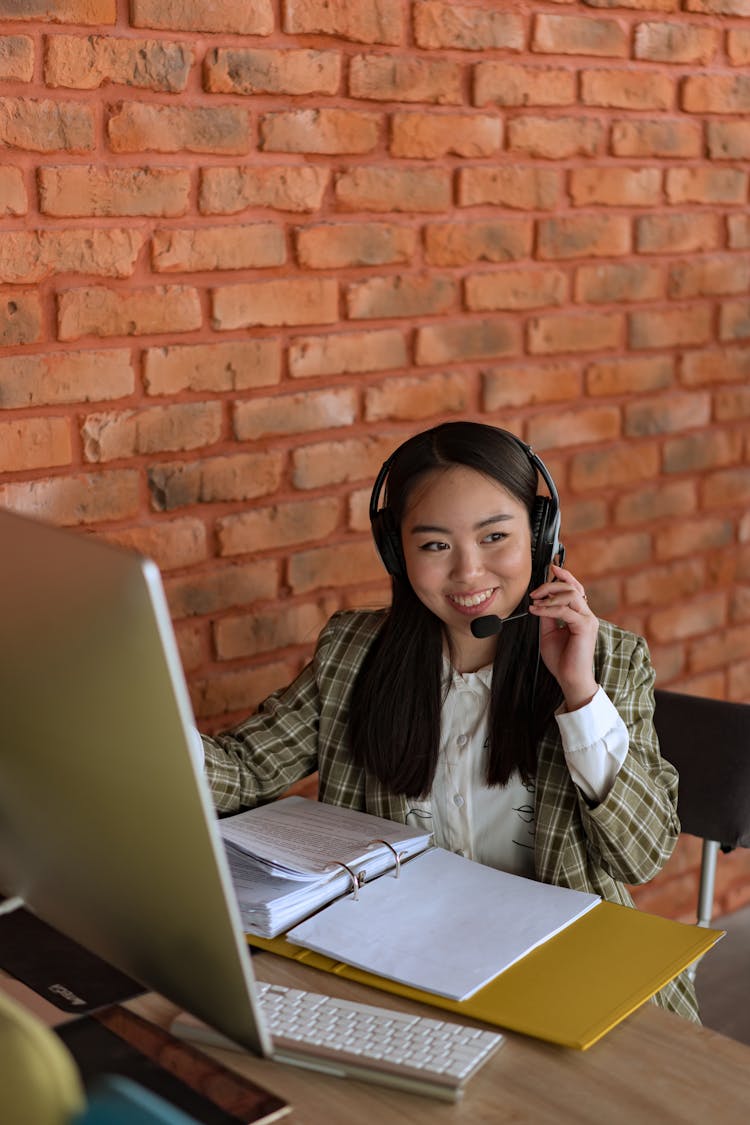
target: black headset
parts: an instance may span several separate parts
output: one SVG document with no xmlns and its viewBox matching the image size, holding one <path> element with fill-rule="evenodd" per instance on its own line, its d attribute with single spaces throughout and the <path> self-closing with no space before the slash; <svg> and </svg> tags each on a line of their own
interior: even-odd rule
<svg viewBox="0 0 750 1125">
<path fill-rule="evenodd" d="M 496 429 L 510 439 L 523 451 L 545 483 L 550 496 L 537 495 L 530 518 L 533 573 L 541 574 L 543 580 L 551 563 L 557 558 L 559 565 L 563 565 L 566 550 L 559 539 L 561 522 L 560 506 L 557 490 L 550 474 L 543 462 L 529 445 L 507 430 Z M 401 540 L 400 529 L 392 511 L 388 506 L 377 507 L 392 464 L 406 443 L 402 443 L 383 464 L 375 481 L 370 499 L 369 514 L 372 532 L 377 550 L 383 564 L 390 575 L 400 578 L 406 577 L 406 569 Z"/>
</svg>

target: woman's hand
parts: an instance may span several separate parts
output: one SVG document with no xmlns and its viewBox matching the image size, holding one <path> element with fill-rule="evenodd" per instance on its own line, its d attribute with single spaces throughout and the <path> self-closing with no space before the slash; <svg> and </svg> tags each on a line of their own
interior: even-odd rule
<svg viewBox="0 0 750 1125">
<path fill-rule="evenodd" d="M 593 672 L 593 657 L 598 628 L 598 618 L 589 609 L 584 588 L 570 571 L 552 564 L 553 581 L 548 581 L 531 591 L 529 613 L 540 618 L 540 652 L 545 665 L 558 682 L 565 696 L 566 709 L 571 712 L 591 701 L 598 688 Z"/>
</svg>

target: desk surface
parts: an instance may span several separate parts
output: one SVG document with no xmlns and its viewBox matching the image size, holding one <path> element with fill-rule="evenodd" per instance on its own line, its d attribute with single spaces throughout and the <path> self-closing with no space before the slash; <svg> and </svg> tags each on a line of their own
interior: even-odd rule
<svg viewBox="0 0 750 1125">
<path fill-rule="evenodd" d="M 646 1004 L 586 1052 L 565 1049 L 508 1032 L 504 1046 L 469 1083 L 462 1101 L 452 1105 L 366 1083 L 329 1077 L 233 1051 L 209 1051 L 227 1065 L 241 1071 L 291 1103 L 294 1112 L 283 1120 L 308 1125 L 351 1125 L 355 1121 L 377 1121 L 379 1125 L 453 1122 L 484 1123 L 605 1125 L 704 1125 L 707 1119 L 726 1125 L 746 1125 L 750 1118 L 750 1047 Z M 434 1011 L 268 954 L 253 957 L 257 978 L 295 984 L 308 989 L 357 998 L 369 1003 L 421 1011 L 434 1016 Z M 152 994 L 130 1002 L 128 1006 L 158 1023 L 167 1023 L 176 1009 Z"/>
</svg>

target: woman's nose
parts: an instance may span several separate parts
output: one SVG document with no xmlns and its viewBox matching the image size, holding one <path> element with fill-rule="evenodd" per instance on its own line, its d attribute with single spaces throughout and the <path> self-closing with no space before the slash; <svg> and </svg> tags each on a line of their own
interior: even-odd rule
<svg viewBox="0 0 750 1125">
<path fill-rule="evenodd" d="M 453 577 L 467 580 L 481 573 L 483 569 L 480 554 L 476 547 L 464 547 L 462 548 L 454 548 L 452 555 L 452 571 Z"/>
</svg>

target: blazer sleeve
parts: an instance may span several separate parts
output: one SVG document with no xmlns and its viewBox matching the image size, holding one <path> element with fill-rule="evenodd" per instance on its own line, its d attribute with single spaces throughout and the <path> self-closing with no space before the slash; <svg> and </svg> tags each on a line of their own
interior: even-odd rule
<svg viewBox="0 0 750 1125">
<path fill-rule="evenodd" d="M 671 855 L 680 832 L 677 810 L 678 775 L 674 767 L 661 757 L 653 720 L 654 706 L 654 673 L 645 639 L 620 630 L 604 656 L 597 673 L 599 682 L 621 715 L 630 735 L 628 752 L 609 793 L 603 802 L 593 807 L 578 790 L 579 807 L 584 826 L 590 858 L 618 881 L 633 884 L 645 883 L 658 873 Z"/>
</svg>

